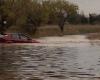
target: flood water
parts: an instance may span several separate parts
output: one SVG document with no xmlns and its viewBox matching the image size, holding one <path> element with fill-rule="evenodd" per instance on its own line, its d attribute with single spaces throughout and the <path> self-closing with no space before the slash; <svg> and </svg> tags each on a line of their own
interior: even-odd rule
<svg viewBox="0 0 100 80">
<path fill-rule="evenodd" d="M 100 41 L 92 41 L 85 39 L 85 36 L 80 36 L 76 35 L 78 36 L 72 36 L 54 37 L 50 37 L 38 39 L 42 42 L 38 44 L 0 44 L 0 80 L 100 80 Z"/>
</svg>

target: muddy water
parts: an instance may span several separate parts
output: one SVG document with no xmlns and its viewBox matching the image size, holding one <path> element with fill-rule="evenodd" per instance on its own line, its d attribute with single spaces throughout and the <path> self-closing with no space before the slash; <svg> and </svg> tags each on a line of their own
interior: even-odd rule
<svg viewBox="0 0 100 80">
<path fill-rule="evenodd" d="M 80 36 L 76 35 L 78 36 L 73 36 L 55 37 L 40 38 L 41 43 L 39 44 L 20 44 L 22 45 L 16 44 L 0 44 L 0 80 L 100 80 L 100 42 L 98 41 L 92 41 L 85 39 L 85 36 Z"/>
</svg>

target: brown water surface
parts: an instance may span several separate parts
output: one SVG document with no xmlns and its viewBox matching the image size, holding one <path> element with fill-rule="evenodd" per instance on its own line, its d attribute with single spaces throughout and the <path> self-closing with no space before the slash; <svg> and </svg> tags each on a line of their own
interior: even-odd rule
<svg viewBox="0 0 100 80">
<path fill-rule="evenodd" d="M 59 39 L 61 38 L 56 38 L 59 40 L 53 42 L 51 46 L 50 42 L 50 38 L 49 40 L 44 40 L 44 42 L 48 42 L 44 45 L 42 44 L 40 45 L 28 44 L 23 45 L 9 44 L 0 44 L 0 80 L 100 80 L 100 42 L 86 42 L 88 41 L 82 42 L 78 41 L 72 42 L 66 42 L 66 39 L 62 40 Z"/>
</svg>

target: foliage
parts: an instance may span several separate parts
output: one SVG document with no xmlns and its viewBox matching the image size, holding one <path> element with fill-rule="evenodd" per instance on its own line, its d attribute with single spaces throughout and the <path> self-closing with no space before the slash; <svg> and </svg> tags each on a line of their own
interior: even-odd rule
<svg viewBox="0 0 100 80">
<path fill-rule="evenodd" d="M 92 24 L 100 24 L 100 15 L 98 15 L 91 13 L 93 14 L 89 14 L 89 23 Z"/>
<path fill-rule="evenodd" d="M 21 31 L 25 31 L 30 30 L 28 31 L 29 33 L 31 29 L 32 32 L 35 28 L 36 31 L 37 26 L 38 26 L 46 24 L 57 24 L 58 22 L 58 15 L 61 10 L 63 10 L 67 11 L 70 16 L 76 14 L 77 14 L 78 6 L 77 6 L 73 4 L 68 2 L 69 1 L 63 0 L 0 0 L 0 26 L 1 24 L 0 30 L 2 31 L 6 31 L 6 29 L 10 28 L 12 26 L 17 26 L 17 28 L 24 29 Z M 4 20 L 8 22 L 6 23 L 8 24 L 4 25 L 2 23 Z"/>
</svg>

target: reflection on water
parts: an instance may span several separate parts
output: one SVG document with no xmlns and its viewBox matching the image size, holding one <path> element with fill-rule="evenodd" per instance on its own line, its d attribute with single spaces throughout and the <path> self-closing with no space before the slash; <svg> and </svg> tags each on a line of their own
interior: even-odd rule
<svg viewBox="0 0 100 80">
<path fill-rule="evenodd" d="M 12 44 L 7 45 L 1 44 L 0 47 L 0 80 L 81 80 L 79 79 L 86 80 L 99 80 L 100 78 L 100 46 L 96 44 L 86 43 L 65 43 L 64 42 L 65 46 L 46 46 L 40 45 L 42 46 L 28 45 L 10 45 Z"/>
</svg>

